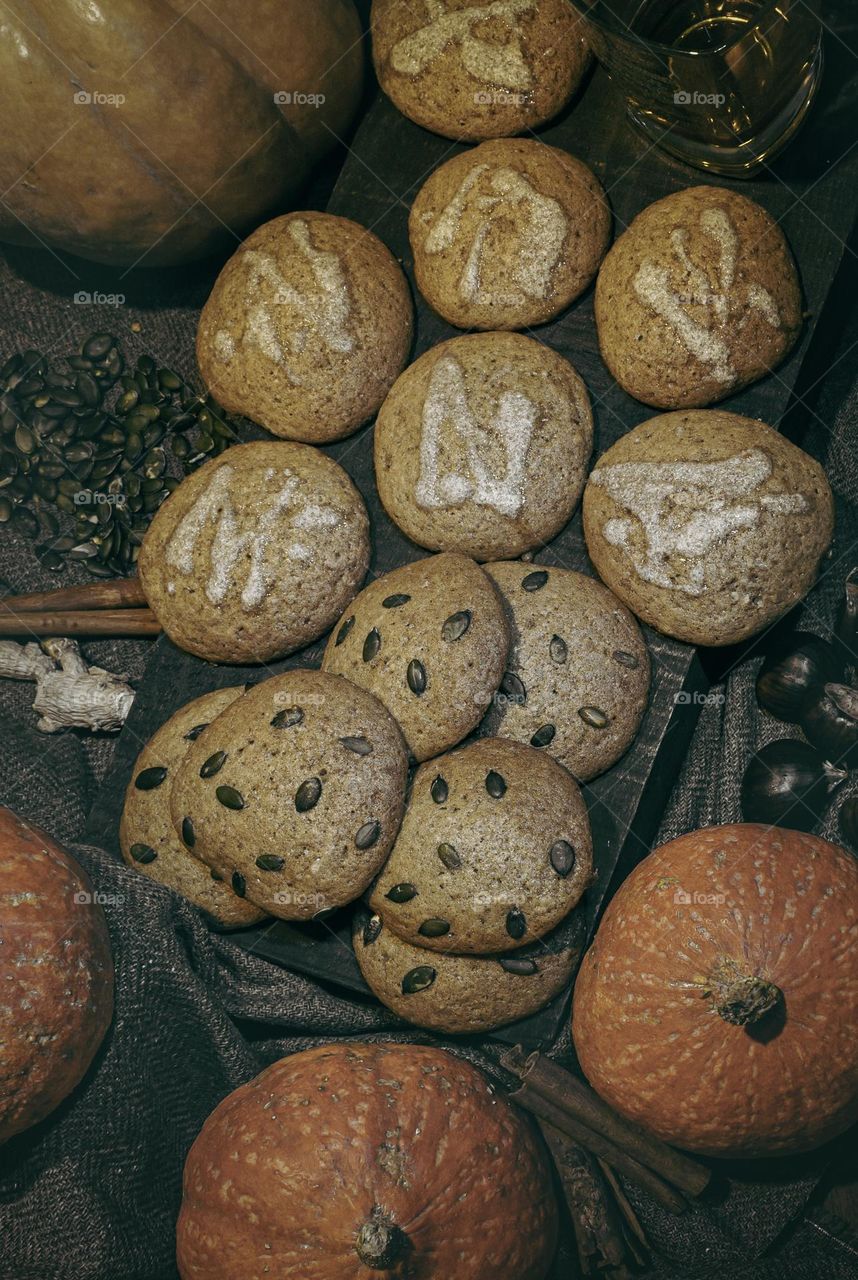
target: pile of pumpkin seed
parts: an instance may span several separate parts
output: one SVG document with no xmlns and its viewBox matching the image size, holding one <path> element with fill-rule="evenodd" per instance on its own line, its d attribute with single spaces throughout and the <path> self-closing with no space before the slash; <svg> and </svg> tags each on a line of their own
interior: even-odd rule
<svg viewBox="0 0 858 1280">
<path fill-rule="evenodd" d="M 145 531 L 154 513 L 187 473 L 239 440 L 237 424 L 210 396 L 201 395 L 170 368 L 159 368 L 152 357 L 142 354 L 130 370 L 115 336 L 98 332 L 82 343 L 78 351 L 53 362 L 34 349 L 9 356 L 0 370 L 0 521 L 33 540 L 42 566 L 58 573 L 68 561 L 81 562 L 93 576 L 111 577 L 132 572 Z"/>
</svg>

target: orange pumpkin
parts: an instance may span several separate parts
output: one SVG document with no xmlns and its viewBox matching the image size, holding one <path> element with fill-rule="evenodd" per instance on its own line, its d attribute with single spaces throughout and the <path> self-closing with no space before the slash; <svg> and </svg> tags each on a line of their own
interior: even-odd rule
<svg viewBox="0 0 858 1280">
<path fill-rule="evenodd" d="M 845 1130 L 858 1116 L 858 1045 L 853 1020 L 858 1001 L 858 862 L 843 849 L 806 833 L 747 824 L 703 829 L 663 845 L 635 868 L 610 904 L 576 981 L 573 1015 L 574 1041 L 581 1067 L 594 1088 L 619 1111 L 667 1141 L 696 1152 L 731 1157 L 753 1157 L 807 1151 Z"/>
<path fill-rule="evenodd" d="M 93 1059 L 112 1017 L 113 969 L 106 922 L 102 908 L 93 901 L 92 885 L 76 861 L 43 831 L 0 806 L 0 1130 L 0 1143 L 43 1119 L 77 1086 Z"/>
<path fill-rule="evenodd" d="M 557 1243 L 557 1213 L 545 1156 L 524 1118 L 499 1096 L 473 1066 L 438 1049 L 401 1044 L 339 1043 L 295 1055 L 278 1062 L 225 1099 L 210 1117 L 189 1153 L 185 1169 L 184 1197 L 178 1225 L 178 1265 L 183 1280 L 258 1280 L 267 1274 L 280 1280 L 370 1280 L 382 1272 L 399 1280 L 488 1280 L 503 1276 L 523 1280 L 544 1280 Z"/>
<path fill-rule="evenodd" d="M 98 262 L 151 266 L 181 262 L 236 243 L 242 234 L 295 194 L 311 168 L 347 128 L 359 102 L 363 71 L 360 22 L 352 0 L 149 0 L 12 0 L 4 6 L 0 61 L 0 111 L 5 129 L 0 158 L 0 239 L 66 250 Z"/>
</svg>

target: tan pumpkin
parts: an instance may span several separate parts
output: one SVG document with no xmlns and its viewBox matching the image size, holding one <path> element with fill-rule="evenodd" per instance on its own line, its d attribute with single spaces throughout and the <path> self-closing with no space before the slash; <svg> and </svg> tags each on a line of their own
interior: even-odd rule
<svg viewBox="0 0 858 1280">
<path fill-rule="evenodd" d="M 207 1121 L 188 1155 L 177 1235 L 179 1271 L 184 1280 L 334 1280 L 371 1280 L 383 1273 L 398 1280 L 500 1280 L 543 1280 L 551 1263 L 557 1236 L 557 1212 L 545 1155 L 526 1122 L 471 1065 L 439 1049 L 402 1044 L 339 1043 L 295 1055 L 278 1062 L 225 1099 Z"/>
<path fill-rule="evenodd" d="M 93 899 L 92 886 L 79 864 L 41 829 L 22 820 L 10 810 L 0 807 L 0 1088 L 0 1143 L 43 1119 L 78 1085 L 88 1068 L 110 1023 L 113 1005 L 113 968 L 104 911 Z"/>
<path fill-rule="evenodd" d="M 799 831 L 744 824 L 707 828 L 669 842 L 647 857 L 627 878 L 610 904 L 576 981 L 573 1015 L 573 1042 L 589 1083 L 616 1109 L 668 1141 L 699 1153 L 735 1157 L 754 1157 L 806 1151 L 844 1131 L 858 1116 L 858 1040 L 853 1022 L 858 1001 L 858 861 L 841 848 Z"/>
<path fill-rule="evenodd" d="M 200 5 L 181 0 L 12 0 L 4 6 L 0 61 L 0 107 L 5 135 L 0 153 L 0 239 L 61 249 L 104 263 L 153 266 L 184 261 L 236 243 L 244 232 L 295 194 L 312 166 L 347 128 L 360 98 L 363 70 L 360 22 L 352 0 L 208 0 Z"/>
</svg>

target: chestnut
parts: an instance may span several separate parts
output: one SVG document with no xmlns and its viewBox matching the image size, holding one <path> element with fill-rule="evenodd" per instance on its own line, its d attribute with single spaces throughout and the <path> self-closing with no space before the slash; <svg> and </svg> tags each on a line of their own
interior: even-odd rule
<svg viewBox="0 0 858 1280">
<path fill-rule="evenodd" d="M 842 684 L 827 683 L 814 693 L 805 704 L 801 720 L 801 726 L 808 740 L 831 764 L 851 768 L 858 764 L 858 690 Z"/>
<path fill-rule="evenodd" d="M 838 771 L 826 765 L 814 748 L 796 739 L 781 739 L 768 744 L 755 753 L 746 769 L 741 788 L 742 813 L 745 820 L 809 831 L 820 819 L 826 805 L 830 783 L 846 776 L 845 771 Z"/>
<path fill-rule="evenodd" d="M 815 690 L 829 681 L 835 680 L 839 674 L 837 657 L 833 646 L 813 633 L 796 631 L 780 642 L 768 655 L 757 678 L 756 692 L 759 705 L 779 719 L 798 724 L 805 703 Z"/>
</svg>

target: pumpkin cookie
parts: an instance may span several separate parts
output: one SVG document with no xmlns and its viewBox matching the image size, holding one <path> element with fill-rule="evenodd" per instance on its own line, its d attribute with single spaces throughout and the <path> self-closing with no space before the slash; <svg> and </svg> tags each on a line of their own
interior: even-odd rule
<svg viewBox="0 0 858 1280">
<path fill-rule="evenodd" d="M 588 575 L 561 568 L 550 568 L 514 561 L 489 564 L 485 568 L 501 592 L 510 619 L 512 642 L 506 673 L 487 716 L 485 731 L 544 749 L 581 781 L 589 780 L 615 763 L 634 740 L 647 704 L 651 668 L 647 647 L 634 617 L 606 587 Z"/>
<path fill-rule="evenodd" d="M 399 110 L 422 127 L 456 140 L 475 140 L 511 136 L 542 124 L 560 112 L 573 96 L 589 64 L 589 54 L 583 35 L 583 22 L 567 0 L 463 0 L 373 0 L 371 19 L 374 63 L 380 84 Z"/>
<path fill-rule="evenodd" d="M 235 891 L 274 915 L 287 919 L 307 919 L 349 902 L 361 894 L 384 861 L 398 831 L 404 805 L 407 764 L 405 746 L 397 724 L 373 695 L 337 675 L 297 669 L 258 684 L 211 723 L 193 744 L 177 776 L 170 801 L 174 824 L 187 848 L 231 882 Z"/>
<path fill-rule="evenodd" d="M 402 940 L 384 926 L 381 916 L 358 912 L 353 935 L 354 949 L 363 977 L 381 1003 L 415 1025 L 443 1032 L 468 1034 L 491 1030 L 535 1013 L 569 985 L 583 950 L 587 925 L 582 911 L 574 910 L 554 931 L 531 945 L 506 955 L 480 956 L 427 951 Z"/>
<path fill-rule="evenodd" d="M 793 607 L 810 590 L 833 532 L 833 498 L 824 472 L 816 461 L 764 423 L 724 412 L 712 410 L 669 413 L 649 420 L 622 437 L 601 459 L 588 480 L 583 507 L 585 537 L 591 560 L 607 585 L 636 615 L 663 633 L 695 644 L 715 646 L 738 643 L 759 632 Z"/>
<path fill-rule="evenodd" d="M 667 409 L 709 405 L 758 380 L 782 361 L 795 344 L 801 328 L 802 298 L 796 267 L 781 229 L 765 210 L 742 194 L 716 187 L 702 186 L 678 192 L 646 207 L 614 245 L 600 269 L 595 298 L 595 313 L 602 356 L 614 377 L 629 394 L 650 405 Z"/>
<path fill-rule="evenodd" d="M 147 599 L 165 631 L 178 646 L 207 660 L 228 663 L 259 663 L 281 657 L 315 640 L 333 624 L 364 578 L 369 562 L 369 524 L 362 498 L 341 466 L 320 452 L 298 444 L 257 442 L 236 446 L 187 477 L 155 515 L 140 550 L 139 571 Z"/>
<path fill-rule="evenodd" d="M 428 351 L 398 378 L 378 417 L 375 432 L 375 470 L 379 496 L 392 519 L 416 543 L 435 550 L 457 551 L 481 560 L 515 557 L 550 540 L 566 524 L 579 500 L 592 447 L 593 420 L 586 386 L 568 361 L 544 345 L 520 334 L 493 333 L 459 336 Z"/>
<path fill-rule="evenodd" d="M 541 751 L 502 739 L 484 739 L 421 766 L 416 773 L 405 818 L 392 853 L 372 891 L 369 904 L 393 932 L 413 945 L 439 951 L 478 954 L 522 947 L 547 933 L 577 904 L 589 882 L 592 868 L 591 838 L 586 808 L 572 775 Z"/>
<path fill-rule="evenodd" d="M 238 897 L 230 885 L 215 877 L 208 867 L 192 856 L 177 835 L 171 820 L 169 798 L 174 778 L 192 744 L 210 722 L 244 693 L 244 687 L 232 687 L 211 692 L 188 703 L 173 715 L 151 738 L 138 757 L 126 793 L 119 834 L 122 856 L 128 865 L 186 897 L 223 927 L 244 927 L 263 919 L 265 913 L 253 904 Z"/>
<path fill-rule="evenodd" d="M 350 605 L 329 639 L 322 668 L 347 677 L 376 695 L 398 722 L 413 756 L 420 762 L 454 746 L 479 723 L 489 699 L 501 680 L 509 644 L 509 632 L 500 598 L 486 574 L 469 558 L 454 554 L 444 554 L 401 567 L 371 583 Z"/>
<path fill-rule="evenodd" d="M 408 284 L 395 258 L 376 236 L 353 221 L 323 213 L 306 212 L 284 215 L 255 230 L 224 267 L 201 314 L 197 340 L 197 361 L 206 386 L 224 407 L 251 419 L 282 438 L 322 444 L 348 435 L 375 414 L 407 359 L 412 340 L 413 310 Z"/>
<path fill-rule="evenodd" d="M 453 158 L 434 172 L 420 191 L 411 210 L 409 229 L 416 279 L 422 294 L 442 317 L 462 328 L 515 330 L 549 321 L 584 291 L 593 279 L 609 244 L 611 217 L 604 191 L 589 168 L 571 155 L 537 141 L 505 139 L 487 143 Z"/>
</svg>

